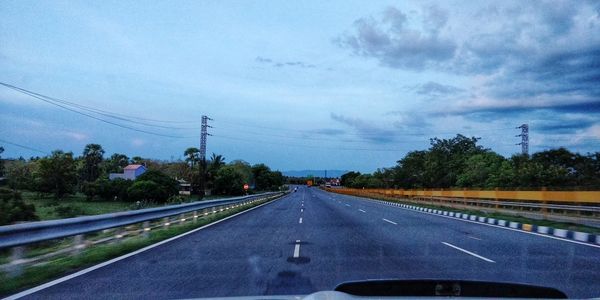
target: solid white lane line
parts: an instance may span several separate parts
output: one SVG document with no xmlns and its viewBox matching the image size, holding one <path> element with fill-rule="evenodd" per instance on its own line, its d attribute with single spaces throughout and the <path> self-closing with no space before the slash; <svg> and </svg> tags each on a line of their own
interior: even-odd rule
<svg viewBox="0 0 600 300">
<path fill-rule="evenodd" d="M 397 225 L 397 223 L 384 218 L 382 219 L 387 222 L 392 224 Z"/>
<path fill-rule="evenodd" d="M 367 212 L 361 209 L 357 209 L 360 211 L 364 213 L 365 213 Z"/>
<path fill-rule="evenodd" d="M 349 204 L 345 204 L 345 206 L 350 207 L 350 205 Z"/>
<path fill-rule="evenodd" d="M 482 239 L 476 237 L 470 236 L 467 237 L 469 238 L 481 241 Z"/>
<path fill-rule="evenodd" d="M 298 258 L 300 253 L 300 244 L 298 244 L 300 241 L 301 240 L 297 240 L 297 245 L 296 243 L 295 246 L 293 256 L 294 258 Z"/>
<path fill-rule="evenodd" d="M 496 262 L 492 260 L 479 255 L 469 251 L 456 246 L 445 242 L 441 242 L 445 245 L 460 251 L 478 258 L 491 263 L 495 263 Z"/>
<path fill-rule="evenodd" d="M 302 217 L 300 217 L 299 222 L 299 224 L 302 224 L 302 219 L 303 221 Z"/>
</svg>

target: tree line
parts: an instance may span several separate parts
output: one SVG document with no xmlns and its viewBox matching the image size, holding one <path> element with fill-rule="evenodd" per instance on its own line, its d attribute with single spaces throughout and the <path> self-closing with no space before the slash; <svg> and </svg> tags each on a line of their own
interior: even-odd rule
<svg viewBox="0 0 600 300">
<path fill-rule="evenodd" d="M 358 172 L 348 172 L 341 177 L 341 184 L 348 187 L 361 188 L 396 188 L 411 189 L 434 188 L 517 189 L 539 189 L 543 188 L 563 190 L 572 189 L 600 189 L 600 152 L 590 153 L 584 155 L 561 148 L 546 150 L 527 155 L 516 154 L 506 158 L 478 144 L 479 138 L 467 137 L 459 134 L 455 137 L 448 139 L 431 138 L 429 149 L 409 152 L 392 167 L 379 169 L 371 174 L 362 174 Z"/>
<path fill-rule="evenodd" d="M 250 193 L 257 191 L 278 190 L 284 183 L 282 172 L 274 171 L 264 164 L 251 165 L 243 160 L 236 160 L 226 163 L 224 156 L 214 154 L 207 160 L 200 159 L 198 148 L 189 148 L 184 151 L 185 160 L 166 161 L 144 158 L 137 156 L 130 158 L 126 154 L 115 153 L 105 158 L 105 151 L 100 144 L 87 144 L 79 157 L 70 152 L 57 150 L 46 156 L 14 159 L 0 159 L 0 177 L 4 178 L 2 184 L 7 186 L 0 189 L 0 216 L 5 212 L 14 211 L 13 215 L 22 220 L 32 219 L 32 207 L 23 203 L 19 191 L 28 191 L 37 192 L 40 196 L 47 195 L 59 200 L 76 193 L 83 193 L 89 201 L 117 201 L 163 203 L 183 201 L 179 195 L 179 179 L 192 184 L 192 194 L 201 199 L 206 189 L 210 189 L 215 195 L 241 195 L 247 192 L 243 187 L 247 183 L 251 186 Z M 117 179 L 109 180 L 109 173 L 122 173 L 128 164 L 141 164 L 147 167 L 147 171 L 134 180 Z M 7 215 L 3 216 L 8 220 L 13 220 Z M 0 154 L 5 150 L 0 146 Z"/>
</svg>

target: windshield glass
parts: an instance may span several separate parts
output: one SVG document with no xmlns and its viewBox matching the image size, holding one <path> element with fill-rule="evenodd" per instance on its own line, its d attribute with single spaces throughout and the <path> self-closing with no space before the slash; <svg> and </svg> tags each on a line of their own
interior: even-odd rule
<svg viewBox="0 0 600 300">
<path fill-rule="evenodd" d="M 600 3 L 596 1 L 297 1 L 26 1 L 0 1 L 0 283 L 0 296 L 16 295 L 33 298 L 146 298 L 157 299 L 306 294 L 333 290 L 345 281 L 434 279 L 433 295 L 465 296 L 471 287 L 462 281 L 514 283 L 554 288 L 574 298 L 600 297 Z"/>
</svg>

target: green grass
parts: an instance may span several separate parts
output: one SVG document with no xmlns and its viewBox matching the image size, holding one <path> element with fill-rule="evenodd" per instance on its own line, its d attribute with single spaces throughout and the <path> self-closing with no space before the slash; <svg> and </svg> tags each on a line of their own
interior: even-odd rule
<svg viewBox="0 0 600 300">
<path fill-rule="evenodd" d="M 51 280 L 60 277 L 125 254 L 158 242 L 210 223 L 261 204 L 267 200 L 254 203 L 244 207 L 240 207 L 200 218 L 195 223 L 191 222 L 181 225 L 175 225 L 168 228 L 155 230 L 150 232 L 147 238 L 141 236 L 133 237 L 117 243 L 94 246 L 84 250 L 78 255 L 72 256 L 66 255 L 55 259 L 45 264 L 36 266 L 25 267 L 23 272 L 20 276 L 14 277 L 10 277 L 6 274 L 0 273 L 0 296 L 6 296 Z"/>
<path fill-rule="evenodd" d="M 360 197 L 382 200 L 406 204 L 410 204 L 426 208 L 442 210 L 453 212 L 466 213 L 472 215 L 497 219 L 541 226 L 553 227 L 553 228 L 570 230 L 596 234 L 600 234 L 600 228 L 567 222 L 560 222 L 548 220 L 535 219 L 519 216 L 510 215 L 499 213 L 493 213 L 467 209 L 461 209 L 444 206 L 432 205 L 417 201 L 411 201 L 408 199 L 401 199 L 375 195 L 363 196 L 361 195 Z"/>
<path fill-rule="evenodd" d="M 81 212 L 82 215 L 93 215 L 116 212 L 127 210 L 134 208 L 134 204 L 130 202 L 100 201 L 87 201 L 85 196 L 79 193 L 74 195 L 67 196 L 63 199 L 57 200 L 50 196 L 40 196 L 36 193 L 27 191 L 21 191 L 24 202 L 34 205 L 36 210 L 36 215 L 42 220 L 48 220 L 59 219 L 62 217 L 56 214 L 56 208 L 59 206 L 70 206 Z"/>
</svg>

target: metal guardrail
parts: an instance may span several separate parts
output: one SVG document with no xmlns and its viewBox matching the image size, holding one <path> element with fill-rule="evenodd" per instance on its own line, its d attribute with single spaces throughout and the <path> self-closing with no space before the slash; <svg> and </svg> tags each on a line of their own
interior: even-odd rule
<svg viewBox="0 0 600 300">
<path fill-rule="evenodd" d="M 55 220 L 34 222 L 12 225 L 0 226 L 0 248 L 14 247 L 54 239 L 72 236 L 144 222 L 173 216 L 205 209 L 216 208 L 222 206 L 240 203 L 267 196 L 272 196 L 278 194 L 282 194 L 282 192 L 270 192 L 261 194 L 208 201 L 201 201 L 190 203 L 153 208 L 98 215 Z"/>
</svg>

